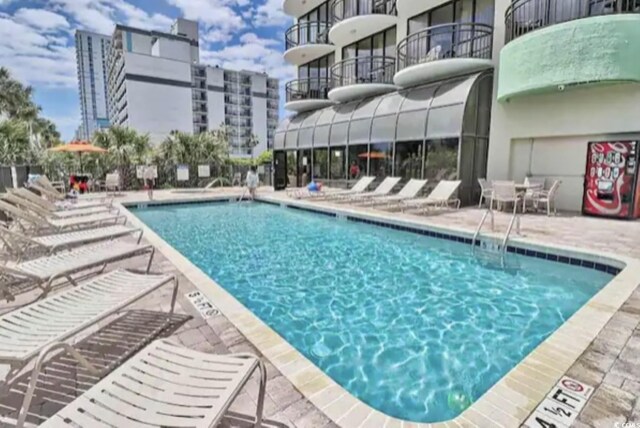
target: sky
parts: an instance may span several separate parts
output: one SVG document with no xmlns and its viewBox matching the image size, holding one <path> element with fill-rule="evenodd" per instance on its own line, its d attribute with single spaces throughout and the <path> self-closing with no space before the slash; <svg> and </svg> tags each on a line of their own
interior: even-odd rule
<svg viewBox="0 0 640 428">
<path fill-rule="evenodd" d="M 42 115 L 55 122 L 64 140 L 71 140 L 80 122 L 80 113 L 74 39 L 75 30 L 81 29 L 111 35 L 116 23 L 147 29 L 167 32 L 175 18 L 182 17 L 200 21 L 200 62 L 232 69 L 243 69 L 266 72 L 271 76 L 281 79 L 281 118 L 285 113 L 283 109 L 284 99 L 282 89 L 287 81 L 293 78 L 295 69 L 283 61 L 285 29 L 293 23 L 281 10 L 282 0 L 0 0 L 0 66 L 8 67 L 14 78 L 35 88 L 35 100 L 42 108 Z"/>
</svg>

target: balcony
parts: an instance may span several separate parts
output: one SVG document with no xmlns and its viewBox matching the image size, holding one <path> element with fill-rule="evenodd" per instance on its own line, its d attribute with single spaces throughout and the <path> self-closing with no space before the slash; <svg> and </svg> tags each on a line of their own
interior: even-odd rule
<svg viewBox="0 0 640 428">
<path fill-rule="evenodd" d="M 398 24 L 396 5 L 396 0 L 333 0 L 330 6 L 334 21 L 329 33 L 329 40 L 334 44 L 338 46 L 344 46 Z"/>
<path fill-rule="evenodd" d="M 302 112 L 326 107 L 333 104 L 328 98 L 328 93 L 330 89 L 330 81 L 328 77 L 311 78 L 299 79 L 288 82 L 285 89 L 286 97 L 285 109 L 296 112 Z"/>
<path fill-rule="evenodd" d="M 284 13 L 290 16 L 297 18 L 306 14 L 324 3 L 327 0 L 284 0 L 283 5 L 283 9 Z"/>
<path fill-rule="evenodd" d="M 419 84 L 433 82 L 444 78 L 467 74 L 493 67 L 492 59 L 493 27 L 484 24 L 474 23 L 452 23 L 429 27 L 410 35 L 399 43 L 397 50 L 398 62 L 398 70 L 394 77 L 394 84 L 404 88 Z"/>
<path fill-rule="evenodd" d="M 333 52 L 334 48 L 330 43 L 328 39 L 330 24 L 325 22 L 312 21 L 299 23 L 294 25 L 288 29 L 285 35 L 286 49 L 284 56 L 285 60 L 291 64 L 296 65 L 301 65 L 308 62 Z"/>
<path fill-rule="evenodd" d="M 331 89 L 328 94 L 328 98 L 332 101 L 337 102 L 345 102 L 353 100 L 377 95 L 392 91 L 397 88 L 393 83 L 393 79 L 396 67 L 395 58 L 378 56 L 360 57 L 344 60 L 333 65 L 331 69 Z"/>
<path fill-rule="evenodd" d="M 521 96 L 540 93 L 563 92 L 577 87 L 584 88 L 597 85 L 620 83 L 640 83 L 640 71 L 636 60 L 640 47 L 640 0 L 593 0 L 589 1 L 567 0 L 515 0 L 506 12 L 505 19 L 506 24 L 505 31 L 506 44 L 500 54 L 500 74 L 498 80 L 498 101 L 505 101 Z"/>
</svg>

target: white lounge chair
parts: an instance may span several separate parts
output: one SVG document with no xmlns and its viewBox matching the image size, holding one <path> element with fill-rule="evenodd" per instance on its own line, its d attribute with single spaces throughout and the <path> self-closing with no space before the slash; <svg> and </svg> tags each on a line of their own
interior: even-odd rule
<svg viewBox="0 0 640 428">
<path fill-rule="evenodd" d="M 43 195 L 54 200 L 65 200 L 66 195 L 58 191 L 48 179 L 46 176 L 40 176 L 35 180 L 27 185 L 37 191 Z"/>
<path fill-rule="evenodd" d="M 139 228 L 134 228 L 123 225 L 116 225 L 93 229 L 87 229 L 76 231 L 32 237 L 10 230 L 5 226 L 0 225 L 0 239 L 4 244 L 4 248 L 20 261 L 26 258 L 26 256 L 33 252 L 52 254 L 63 249 L 66 249 L 77 246 L 106 240 L 110 240 L 132 234 L 139 233 L 137 243 L 139 244 L 143 234 L 143 230 Z"/>
<path fill-rule="evenodd" d="M 51 212 L 84 210 L 92 208 L 101 208 L 104 210 L 109 210 L 113 205 L 113 198 L 96 198 L 76 200 L 67 200 L 63 202 L 59 202 L 55 203 L 37 195 L 24 187 L 19 189 L 8 189 L 9 193 L 13 193 L 24 199 L 26 199 L 33 203 L 37 204 Z"/>
<path fill-rule="evenodd" d="M 452 198 L 459 187 L 462 181 L 455 181 L 441 180 L 426 198 L 415 199 L 402 202 L 399 205 L 403 212 L 410 209 L 423 209 L 424 212 L 431 208 L 448 208 L 453 204 L 457 210 L 460 205 L 460 200 L 456 198 Z"/>
<path fill-rule="evenodd" d="M 141 245 L 134 243 L 122 241 L 110 241 L 81 247 L 71 250 L 65 251 L 23 262 L 8 262 L 0 267 L 0 274 L 13 279 L 9 284 L 33 284 L 41 288 L 45 296 L 50 290 L 53 282 L 61 278 L 65 278 L 74 285 L 78 285 L 71 275 L 98 266 L 102 266 L 101 273 L 108 263 L 144 254 L 149 254 L 149 260 L 147 264 L 146 273 L 150 271 L 155 249 L 150 245 Z M 9 302 L 14 299 L 8 287 L 3 288 L 0 282 L 0 292 Z"/>
<path fill-rule="evenodd" d="M 376 198 L 380 197 L 387 196 L 400 181 L 402 177 L 386 177 L 378 186 L 374 191 L 370 192 L 356 194 L 347 196 L 338 200 L 338 202 L 356 203 L 363 202 L 372 198 Z"/>
<path fill-rule="evenodd" d="M 411 179 L 396 195 L 392 195 L 374 198 L 370 199 L 363 204 L 368 206 L 391 205 L 399 203 L 406 200 L 414 199 L 423 188 L 427 184 L 428 180 L 423 180 Z"/>
<path fill-rule="evenodd" d="M 126 216 L 118 214 L 104 213 L 100 213 L 78 217 L 59 219 L 55 219 L 43 217 L 8 203 L 4 201 L 0 200 L 0 211 L 3 211 L 12 218 L 24 229 L 25 233 L 36 234 L 41 234 L 48 231 L 55 232 L 59 232 L 67 230 L 95 227 L 111 224 L 117 224 L 119 220 L 124 220 L 123 224 L 126 224 Z"/>
<path fill-rule="evenodd" d="M 255 427 L 261 427 L 267 379 L 264 364 L 257 356 L 249 354 L 214 355 L 187 349 L 168 340 L 158 340 L 153 342 L 51 418 L 39 426 L 43 428 L 71 426 L 86 428 L 129 427 L 133 428 L 170 426 L 178 427 L 208 428 L 217 426 L 230 406 L 256 370 L 260 370 L 260 378 L 257 405 Z"/>
<path fill-rule="evenodd" d="M 42 217 L 49 217 L 53 219 L 60 219 L 99 214 L 110 213 L 119 214 L 119 209 L 102 205 L 83 209 L 65 210 L 51 210 L 44 207 L 44 206 L 24 197 L 19 193 L 14 191 L 10 191 L 1 197 L 1 198 L 6 201 L 24 209 L 32 211 Z M 26 192 L 31 193 L 30 191 L 26 190 Z"/>
<path fill-rule="evenodd" d="M 375 177 L 369 176 L 364 176 L 359 179 L 350 189 L 342 191 L 327 193 L 323 196 L 317 197 L 313 199 L 319 200 L 328 201 L 354 195 L 363 193 L 375 180 Z"/>
<path fill-rule="evenodd" d="M 0 363 L 10 364 L 10 370 L 4 381 L 8 384 L 32 360 L 37 356 L 22 406 L 18 414 L 17 427 L 23 426 L 43 364 L 51 353 L 62 349 L 68 352 L 83 366 L 96 376 L 102 374 L 65 341 L 75 335 L 128 306 L 164 285 L 173 283 L 173 292 L 170 312 L 167 318 L 168 323 L 174 309 L 179 283 L 174 275 L 146 275 L 124 270 L 116 270 L 100 276 L 78 286 L 38 301 L 0 317 Z M 153 333 L 158 334 L 162 327 Z M 63 424 L 58 418 L 57 423 Z"/>
</svg>

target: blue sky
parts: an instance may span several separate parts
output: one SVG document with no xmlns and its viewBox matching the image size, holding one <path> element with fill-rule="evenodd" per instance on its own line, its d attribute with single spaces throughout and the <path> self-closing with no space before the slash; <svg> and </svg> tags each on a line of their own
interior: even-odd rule
<svg viewBox="0 0 640 428">
<path fill-rule="evenodd" d="M 74 39 L 74 30 L 83 29 L 111 35 L 115 22 L 147 29 L 167 31 L 176 16 L 200 21 L 201 62 L 234 69 L 247 69 L 266 72 L 281 79 L 281 86 L 294 75 L 295 69 L 283 62 L 284 32 L 292 20 L 283 14 L 281 8 L 282 0 L 0 0 L 0 66 L 7 66 L 15 78 L 34 87 L 36 102 L 42 107 L 44 116 L 54 121 L 66 140 L 71 139 L 80 120 Z M 281 93 L 281 107 L 284 101 Z"/>
</svg>

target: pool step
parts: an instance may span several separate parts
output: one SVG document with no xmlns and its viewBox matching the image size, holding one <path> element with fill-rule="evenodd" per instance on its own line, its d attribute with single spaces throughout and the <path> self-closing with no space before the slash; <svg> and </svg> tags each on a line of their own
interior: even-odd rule
<svg viewBox="0 0 640 428">
<path fill-rule="evenodd" d="M 500 244 L 497 240 L 493 241 L 485 238 L 480 243 L 479 247 L 476 248 L 473 254 L 477 262 L 484 267 L 491 269 L 496 269 L 506 271 L 515 274 L 520 268 L 520 264 L 517 259 L 512 254 L 503 252 Z"/>
</svg>

